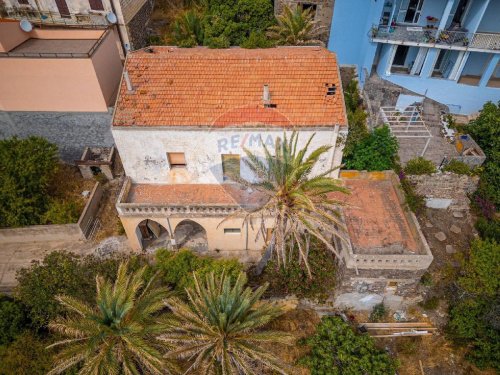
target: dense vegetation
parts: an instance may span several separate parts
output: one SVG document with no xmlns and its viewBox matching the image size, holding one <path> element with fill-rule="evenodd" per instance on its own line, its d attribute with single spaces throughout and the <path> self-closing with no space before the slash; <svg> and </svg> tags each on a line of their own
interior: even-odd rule
<svg viewBox="0 0 500 375">
<path fill-rule="evenodd" d="M 433 162 L 426 159 L 422 157 L 419 157 L 409 160 L 404 168 L 404 172 L 409 175 L 420 175 L 431 174 L 436 172 L 436 168 Z"/>
<path fill-rule="evenodd" d="M 473 241 L 468 256 L 465 260 L 459 278 L 451 295 L 450 308 L 450 318 L 448 329 L 450 337 L 457 343 L 468 347 L 468 359 L 480 368 L 492 367 L 500 371 L 500 284 L 498 276 L 500 272 L 500 223 L 498 216 L 500 198 L 500 105 L 492 103 L 486 103 L 483 108 L 478 118 L 470 122 L 466 130 L 482 148 L 488 158 L 480 171 L 480 179 L 479 186 L 473 197 L 473 203 L 479 216 L 476 225 L 481 238 Z"/>
<path fill-rule="evenodd" d="M 356 334 L 351 326 L 343 321 L 340 317 L 324 317 L 319 325 L 315 334 L 306 340 L 306 344 L 311 350 L 307 356 L 301 360 L 301 363 L 307 366 L 311 371 L 311 375 L 355 375 L 359 374 L 382 375 L 395 374 L 397 369 L 397 363 L 385 352 L 375 347 L 374 341 L 370 336 Z"/>
<path fill-rule="evenodd" d="M 69 196 L 67 191 L 61 188 L 67 186 L 61 180 L 61 174 L 66 173 L 66 166 L 60 164 L 58 160 L 58 151 L 55 145 L 40 137 L 32 137 L 25 139 L 13 138 L 0 141 L 0 157 L 2 161 L 0 165 L 0 216 L 0 227 L 16 227 L 41 224 L 63 224 L 76 222 L 83 208 L 83 200 L 79 197 Z"/>
<path fill-rule="evenodd" d="M 390 170 L 396 166 L 397 159 L 398 143 L 395 137 L 390 133 L 390 129 L 386 126 L 376 128 L 371 132 L 367 129 L 366 121 L 367 115 L 363 108 L 356 80 L 351 80 L 346 86 L 344 91 L 349 127 L 349 131 L 346 141 L 343 154 L 344 158 L 345 169 L 349 169 L 373 171 Z"/>
</svg>

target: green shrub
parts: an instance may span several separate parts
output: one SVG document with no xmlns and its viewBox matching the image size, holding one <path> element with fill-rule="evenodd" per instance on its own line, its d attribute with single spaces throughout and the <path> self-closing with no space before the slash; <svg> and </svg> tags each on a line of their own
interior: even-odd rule
<svg viewBox="0 0 500 375">
<path fill-rule="evenodd" d="M 222 49 L 229 48 L 231 44 L 229 40 L 226 36 L 222 35 L 220 36 L 211 38 L 208 43 L 208 47 L 214 49 Z"/>
<path fill-rule="evenodd" d="M 496 104 L 488 101 L 483 107 L 478 117 L 470 122 L 466 127 L 466 130 L 478 144 L 484 152 L 488 158 L 494 159 L 493 154 L 500 152 L 500 102 Z"/>
<path fill-rule="evenodd" d="M 18 301 L 10 297 L 4 295 L 0 295 L 0 345 L 4 345 L 10 343 L 28 327 L 29 321 L 24 306 Z"/>
<path fill-rule="evenodd" d="M 458 344 L 468 347 L 468 359 L 477 366 L 481 368 L 491 367 L 500 370 L 500 297 L 498 292 L 500 288 L 500 280 L 498 276 L 500 272 L 500 245 L 492 240 L 483 240 L 477 239 L 472 242 L 470 254 L 458 282 L 459 289 L 453 295 L 454 299 L 450 303 L 448 331 L 451 338 Z"/>
<path fill-rule="evenodd" d="M 471 175 L 472 173 L 470 167 L 466 164 L 460 161 L 452 159 L 443 169 L 444 172 L 450 172 L 461 175 Z"/>
<path fill-rule="evenodd" d="M 240 46 L 240 47 L 248 49 L 263 48 L 269 48 L 273 46 L 273 44 L 267 37 L 264 32 L 258 32 L 252 31 L 249 36 L 249 37 L 244 40 Z"/>
<path fill-rule="evenodd" d="M 405 202 L 407 206 L 411 211 L 416 213 L 420 213 L 424 210 L 425 206 L 425 197 L 417 193 L 415 190 L 414 184 L 407 178 L 405 174 L 401 169 L 400 165 L 396 165 L 395 170 L 398 174 L 401 186 L 402 189 L 405 195 Z"/>
<path fill-rule="evenodd" d="M 265 269 L 259 280 L 259 284 L 266 282 L 270 283 L 267 292 L 267 296 L 286 296 L 292 294 L 300 298 L 324 299 L 328 296 L 328 292 L 335 287 L 336 268 L 334 259 L 330 251 L 316 240 L 312 241 L 308 259 L 312 274 L 312 278 L 308 277 L 307 271 L 303 263 L 299 264 L 296 259 L 292 259 L 286 267 L 278 267 L 277 261 L 272 260 L 267 264 Z"/>
<path fill-rule="evenodd" d="M 440 301 L 439 297 L 435 296 L 428 298 L 422 302 L 419 303 L 420 306 L 426 310 L 434 310 L 438 308 Z"/>
<path fill-rule="evenodd" d="M 57 147 L 43 138 L 33 137 L 26 139 L 19 139 L 15 137 L 10 139 L 0 140 L 0 158 L 1 162 L 0 169 L 0 227 L 14 227 L 40 224 L 42 216 L 49 206 L 48 187 L 52 177 L 56 172 L 58 167 Z"/>
<path fill-rule="evenodd" d="M 393 169 L 395 165 L 397 157 L 398 145 L 397 139 L 391 134 L 390 129 L 386 126 L 377 128 L 365 138 L 356 144 L 355 144 L 351 153 L 345 160 L 346 169 L 374 171 L 379 171 Z"/>
<path fill-rule="evenodd" d="M 344 158 L 347 159 L 351 158 L 357 144 L 362 141 L 366 139 L 369 135 L 368 129 L 366 125 L 367 114 L 360 106 L 353 112 L 348 112 L 348 118 L 349 130 L 347 135 L 346 142 L 344 148 Z"/>
<path fill-rule="evenodd" d="M 17 276 L 18 285 L 15 290 L 15 295 L 26 307 L 34 329 L 45 327 L 48 322 L 61 314 L 63 310 L 58 302 L 53 298 L 59 294 L 65 294 L 82 300 L 89 303 L 93 303 L 95 299 L 95 278 L 97 274 L 107 278 L 115 278 L 119 262 L 126 257 L 120 257 L 105 259 L 101 259 L 91 256 L 81 258 L 73 254 L 62 252 L 51 252 L 41 261 L 34 261 L 29 268 L 24 268 L 18 271 Z M 128 257 L 130 270 L 138 269 L 146 263 L 144 258 L 137 256 Z"/>
<path fill-rule="evenodd" d="M 52 200 L 49 205 L 48 211 L 43 215 L 42 224 L 68 224 L 77 222 L 83 210 L 84 206 L 84 201 L 80 199 L 78 200 L 65 200 L 61 201 L 57 200 Z"/>
<path fill-rule="evenodd" d="M 307 346 L 311 349 L 309 354 L 300 360 L 300 363 L 307 366 L 310 370 L 312 375 L 356 375 L 360 374 L 381 375 L 395 374 L 398 366 L 397 362 L 382 350 L 378 349 L 370 336 L 356 334 L 352 328 L 339 317 L 323 317 L 314 335 L 306 339 Z"/>
<path fill-rule="evenodd" d="M 404 172 L 409 175 L 418 175 L 431 174 L 436 172 L 436 168 L 433 162 L 423 158 L 424 157 L 418 157 L 408 161 L 404 169 Z"/>
<path fill-rule="evenodd" d="M 420 283 L 425 286 L 432 286 L 433 284 L 433 280 L 432 276 L 430 272 L 425 272 L 420 279 Z"/>
<path fill-rule="evenodd" d="M 347 112 L 352 113 L 361 107 L 362 100 L 361 99 L 358 87 L 358 83 L 355 79 L 351 79 L 348 84 L 344 88 L 344 98 Z M 349 121 L 349 125 L 351 125 L 350 123 Z"/>
<path fill-rule="evenodd" d="M 24 333 L 9 345 L 4 346 L 0 346 L 0 375 L 9 375 L 13 374 L 20 375 L 45 375 L 52 367 L 52 353 L 45 348 L 49 343 L 41 340 L 31 333 Z"/>
<path fill-rule="evenodd" d="M 156 261 L 156 268 L 160 271 L 163 281 L 176 290 L 180 292 L 184 292 L 185 288 L 194 286 L 193 271 L 201 278 L 212 272 L 216 275 L 220 275 L 224 272 L 228 275 L 235 279 L 243 269 L 242 264 L 233 259 L 217 259 L 199 256 L 189 250 L 185 249 L 175 252 L 165 249 L 160 249 L 155 253 Z"/>
<path fill-rule="evenodd" d="M 494 240 L 498 243 L 500 243 L 500 220 L 496 218 L 489 220 L 483 217 L 479 217 L 475 224 L 476 229 L 479 233 L 482 239 L 487 239 Z"/>
<path fill-rule="evenodd" d="M 383 302 L 380 303 L 375 305 L 373 308 L 369 318 L 370 322 L 378 322 L 386 318 L 387 312 L 385 306 Z"/>
</svg>

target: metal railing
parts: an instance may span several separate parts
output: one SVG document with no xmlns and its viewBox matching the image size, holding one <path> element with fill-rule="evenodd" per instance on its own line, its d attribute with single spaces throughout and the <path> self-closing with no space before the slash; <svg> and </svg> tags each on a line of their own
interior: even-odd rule
<svg viewBox="0 0 500 375">
<path fill-rule="evenodd" d="M 488 33 L 474 33 L 462 31 L 441 30 L 419 26 L 400 26 L 374 25 L 370 32 L 370 36 L 373 41 L 392 42 L 411 42 L 419 44 L 424 44 L 432 46 L 442 46 L 457 47 L 460 49 L 499 50 L 500 50 L 500 34 Z"/>
<path fill-rule="evenodd" d="M 7 57 L 16 58 L 79 58 L 90 58 L 99 47 L 110 32 L 109 28 L 103 31 L 103 34 L 95 42 L 87 52 L 67 52 L 69 53 L 53 52 L 55 53 L 47 52 L 0 52 L 0 58 L 9 58 Z"/>
<path fill-rule="evenodd" d="M 39 24 L 73 26 L 84 27 L 91 27 L 89 28 L 108 26 L 109 24 L 104 14 L 96 13 L 80 14 L 70 13 L 66 15 L 62 15 L 58 12 L 44 11 L 40 11 L 32 8 L 22 7 L 17 8 L 6 8 L 4 11 L 8 18 L 21 19 L 25 18 L 26 19 L 33 23 Z"/>
</svg>

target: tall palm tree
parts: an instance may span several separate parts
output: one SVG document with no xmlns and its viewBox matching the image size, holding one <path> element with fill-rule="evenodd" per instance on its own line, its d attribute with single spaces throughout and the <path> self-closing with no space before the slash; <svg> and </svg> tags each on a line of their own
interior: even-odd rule
<svg viewBox="0 0 500 375">
<path fill-rule="evenodd" d="M 178 16 L 173 25 L 172 32 L 172 39 L 175 44 L 182 47 L 192 47 L 203 44 L 204 34 L 202 13 L 197 9 L 189 9 Z"/>
<path fill-rule="evenodd" d="M 294 10 L 287 6 L 286 6 L 281 15 L 277 16 L 277 24 L 268 28 L 267 36 L 271 39 L 282 45 L 325 45 L 322 41 L 318 39 L 324 28 L 318 26 L 318 22 L 313 19 L 313 15 L 311 12 L 311 8 L 305 10 L 300 6 L 296 6 Z"/>
<path fill-rule="evenodd" d="M 294 253 L 298 252 L 298 261 L 304 263 L 310 277 L 311 273 L 308 261 L 308 257 L 311 235 L 320 241 L 338 257 L 339 255 L 332 243 L 332 235 L 346 241 L 345 230 L 338 211 L 339 202 L 328 195 L 334 192 L 349 193 L 346 188 L 339 186 L 339 181 L 329 176 L 337 168 L 331 168 L 317 175 L 313 175 L 313 170 L 322 156 L 330 150 L 332 146 L 322 146 L 308 153 L 309 146 L 315 134 L 313 134 L 302 149 L 297 149 L 298 133 L 294 131 L 289 140 L 285 132 L 283 139 L 278 138 L 275 143 L 274 156 L 263 143 L 265 161 L 247 149 L 245 163 L 257 178 L 256 183 L 240 179 L 240 182 L 258 191 L 266 197 L 266 203 L 253 211 L 247 213 L 246 220 L 250 221 L 256 218 L 260 218 L 260 234 L 264 236 L 266 219 L 272 218 L 273 224 L 273 232 L 263 259 L 257 269 L 257 273 L 261 272 L 267 261 L 274 254 L 280 266 L 286 266 Z"/>
<path fill-rule="evenodd" d="M 242 374 L 262 374 L 262 368 L 269 368 L 283 375 L 286 366 L 261 345 L 280 343 L 287 344 L 291 343 L 291 337 L 283 332 L 270 331 L 262 328 L 269 322 L 281 314 L 280 309 L 271 303 L 259 301 L 268 285 L 260 286 L 255 292 L 245 286 L 247 279 L 246 274 L 240 273 L 235 283 L 227 275 L 215 276 L 211 273 L 202 284 L 194 274 L 195 287 L 186 289 L 189 303 L 186 303 L 179 299 L 170 299 L 168 303 L 172 311 L 175 323 L 159 337 L 174 348 L 166 356 L 191 360 L 191 366 L 185 373 L 193 372 L 207 374 L 237 375 Z"/>
<path fill-rule="evenodd" d="M 127 274 L 127 262 L 120 264 L 115 282 L 108 281 L 99 276 L 96 277 L 97 294 L 95 308 L 68 296 L 57 296 L 56 299 L 71 313 L 66 317 L 62 317 L 48 324 L 50 329 L 67 338 L 48 346 L 50 347 L 63 346 L 62 350 L 56 357 L 55 367 L 48 374 L 59 374 L 71 367 L 80 364 L 82 365 L 79 374 L 159 374 L 172 373 L 175 369 L 171 363 L 164 363 L 161 343 L 157 342 L 155 336 L 166 327 L 159 312 L 165 308 L 165 299 L 171 296 L 167 289 L 154 286 L 154 276 L 146 285 L 144 281 L 145 267 L 131 274 Z"/>
</svg>

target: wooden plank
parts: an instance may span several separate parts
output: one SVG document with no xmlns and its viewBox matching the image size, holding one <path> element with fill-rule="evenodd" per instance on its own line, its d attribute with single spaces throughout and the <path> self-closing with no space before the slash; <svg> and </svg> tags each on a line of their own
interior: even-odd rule
<svg viewBox="0 0 500 375">
<path fill-rule="evenodd" d="M 425 322 L 412 322 L 392 323 L 371 323 L 368 322 L 364 323 L 359 323 L 360 326 L 365 326 L 366 328 L 371 327 L 431 327 L 433 326 L 429 323 Z"/>
<path fill-rule="evenodd" d="M 419 329 L 432 330 L 438 330 L 438 328 L 432 327 L 398 327 L 400 328 L 393 327 L 395 328 L 387 327 L 374 327 L 370 328 L 368 327 L 364 327 L 368 330 L 400 330 L 405 329 L 405 330 L 414 328 L 418 330 Z"/>
<path fill-rule="evenodd" d="M 431 336 L 434 334 L 430 333 L 427 333 L 423 334 L 414 334 L 396 335 L 371 335 L 371 337 L 376 338 L 399 337 L 405 337 L 422 336 Z"/>
</svg>

